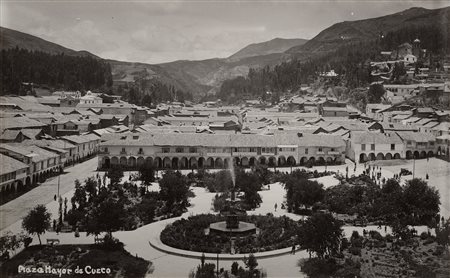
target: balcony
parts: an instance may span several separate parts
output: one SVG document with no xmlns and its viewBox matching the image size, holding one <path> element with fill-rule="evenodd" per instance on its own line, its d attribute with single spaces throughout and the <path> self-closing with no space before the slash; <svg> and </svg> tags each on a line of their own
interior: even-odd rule
<svg viewBox="0 0 450 278">
<path fill-rule="evenodd" d="M 110 154 L 110 152 L 106 150 L 100 150 L 99 149 L 98 154 Z"/>
<path fill-rule="evenodd" d="M 127 155 L 127 152 L 125 151 L 120 151 L 120 154 L 123 155 Z"/>
<path fill-rule="evenodd" d="M 317 151 L 316 154 L 319 155 L 325 155 L 325 152 L 323 151 Z"/>
<path fill-rule="evenodd" d="M 140 155 L 144 155 L 145 154 L 144 151 L 138 151 L 137 154 Z"/>
<path fill-rule="evenodd" d="M 340 155 L 340 152 L 336 151 L 328 151 L 328 155 Z"/>
</svg>

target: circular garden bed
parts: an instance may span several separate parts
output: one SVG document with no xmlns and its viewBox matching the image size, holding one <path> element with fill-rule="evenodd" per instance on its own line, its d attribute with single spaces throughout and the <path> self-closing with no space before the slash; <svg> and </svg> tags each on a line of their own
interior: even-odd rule
<svg viewBox="0 0 450 278">
<path fill-rule="evenodd" d="M 180 219 L 169 225 L 162 231 L 160 237 L 162 242 L 169 246 L 180 249 L 199 252 L 214 253 L 229 253 L 231 249 L 230 237 L 223 235 L 205 235 L 205 229 L 209 228 L 209 224 L 225 220 L 224 216 L 209 214 L 202 214 L 189 217 L 188 219 Z M 242 221 L 254 223 L 260 231 L 258 235 L 243 237 L 235 237 L 234 248 L 236 253 L 252 253 L 268 251 L 285 248 L 292 246 L 297 233 L 298 223 L 285 216 L 279 217 L 275 217 L 270 214 L 266 215 L 256 215 L 246 216 L 245 219 L 239 219 Z"/>
</svg>

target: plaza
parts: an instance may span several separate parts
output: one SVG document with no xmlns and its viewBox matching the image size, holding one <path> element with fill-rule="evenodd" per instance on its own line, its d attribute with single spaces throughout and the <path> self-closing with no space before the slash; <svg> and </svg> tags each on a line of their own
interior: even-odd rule
<svg viewBox="0 0 450 278">
<path fill-rule="evenodd" d="M 212 208 L 212 203 L 215 193 L 208 192 L 203 188 L 195 187 L 191 189 L 196 194 L 190 201 L 191 205 L 182 216 L 159 221 L 144 226 L 132 231 L 117 231 L 112 234 L 125 244 L 125 249 L 133 255 L 137 255 L 153 263 L 148 277 L 184 277 L 200 263 L 198 256 L 186 256 L 182 254 L 170 254 L 152 246 L 159 241 L 159 234 L 166 225 L 184 217 L 205 213 L 215 213 Z M 396 160 L 375 162 L 381 167 L 383 177 L 390 178 L 404 168 L 414 171 L 415 177 L 424 178 L 428 173 L 429 177 L 428 182 L 439 190 L 441 197 L 441 215 L 446 218 L 450 217 L 449 188 L 447 181 L 450 177 L 449 163 L 435 158 L 414 161 Z M 27 207 L 20 212 L 9 214 L 2 227 L 2 233 L 8 231 L 21 232 L 21 219 L 28 209 L 39 203 L 46 203 L 47 208 L 54 216 L 58 214 L 58 204 L 52 198 L 56 186 L 54 178 L 44 188 L 48 191 L 32 192 L 43 189 L 36 188 L 17 199 L 8 203 L 9 211 L 17 210 L 26 203 Z M 306 277 L 297 265 L 300 258 L 306 258 L 310 255 L 305 251 L 298 251 L 294 256 L 286 252 L 272 256 L 263 256 L 258 259 L 259 266 L 265 269 L 269 277 Z M 248 214 L 264 214 L 271 213 L 275 216 L 285 215 L 294 220 L 302 219 L 303 217 L 280 208 L 280 204 L 284 202 L 285 190 L 281 183 L 275 183 L 259 192 L 262 199 L 262 205 Z M 96 171 L 86 170 L 95 165 L 97 159 L 91 159 L 70 169 L 66 177 L 62 176 L 64 184 L 61 188 L 62 197 L 70 199 L 73 195 L 73 181 L 77 178 L 81 180 L 87 177 L 96 175 Z M 82 232 L 80 237 L 75 237 L 73 233 L 62 233 L 46 232 L 42 238 L 58 238 L 62 244 L 91 244 L 95 241 L 93 236 L 87 236 Z M 332 171 L 343 173 L 349 168 L 349 176 L 362 174 L 364 164 L 358 164 L 354 172 L 354 163 L 346 159 L 346 164 L 342 165 L 327 166 L 327 171 Z M 349 226 L 343 226 L 345 236 L 349 237 L 354 229 L 362 233 L 363 228 L 367 230 L 375 230 L 385 235 L 384 229 L 380 229 L 376 226 L 359 227 Z M 324 187 L 335 186 L 338 182 L 333 176 L 325 176 L 317 179 L 320 182 L 324 183 Z M 230 268 L 234 258 L 224 260 L 227 255 L 219 255 L 219 267 Z M 159 191 L 158 183 L 152 183 L 148 190 Z M 208 261 L 216 263 L 215 254 L 210 254 Z M 325 170 L 325 166 L 319 166 L 312 169 L 320 172 Z M 426 231 L 427 227 L 415 227 L 419 232 Z M 133 172 L 126 172 L 122 180 L 128 180 L 128 176 Z M 276 168 L 281 171 L 289 172 L 291 168 Z M 278 204 L 278 208 L 275 212 L 273 204 Z M 236 257 L 236 261 L 242 261 L 241 257 Z M 412 176 L 406 176 L 403 180 L 410 179 Z M 184 174 L 191 171 L 183 170 Z M 38 241 L 34 238 L 33 245 Z M 5 210 L 4 205 L 0 209 Z M 392 231 L 388 227 L 387 232 Z"/>
</svg>

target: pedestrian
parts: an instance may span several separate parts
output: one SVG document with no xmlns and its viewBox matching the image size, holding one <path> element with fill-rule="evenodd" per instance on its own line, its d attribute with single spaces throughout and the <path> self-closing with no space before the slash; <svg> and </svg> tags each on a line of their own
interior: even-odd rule
<svg viewBox="0 0 450 278">
<path fill-rule="evenodd" d="M 274 208 L 276 212 L 277 209 L 277 203 L 275 203 Z"/>
<path fill-rule="evenodd" d="M 426 174 L 426 180 L 430 179 L 429 178 L 429 176 L 427 172 Z"/>
<path fill-rule="evenodd" d="M 54 201 L 56 201 L 56 193 L 54 196 Z"/>
<path fill-rule="evenodd" d="M 291 250 L 291 254 L 294 254 L 295 255 L 296 248 L 296 244 L 294 243 Z"/>
<path fill-rule="evenodd" d="M 387 233 L 387 226 L 385 224 L 385 233 Z"/>
</svg>

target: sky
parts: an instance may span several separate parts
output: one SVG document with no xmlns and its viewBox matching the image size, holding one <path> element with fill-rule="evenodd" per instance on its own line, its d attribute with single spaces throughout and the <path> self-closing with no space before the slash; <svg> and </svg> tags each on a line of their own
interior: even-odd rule
<svg viewBox="0 0 450 278">
<path fill-rule="evenodd" d="M 9 28 L 37 36 L 75 50 L 86 50 L 104 58 L 135 62 L 160 63 L 178 60 L 196 60 L 227 57 L 249 44 L 266 41 L 275 38 L 298 38 L 311 39 L 322 30 L 338 22 L 362 19 L 381 16 L 401 11 L 413 7 L 422 7 L 431 9 L 449 6 L 449 1 L 366 1 L 362 0 L 346 1 L 305 1 L 297 0 L 271 1 L 267 0 L 229 1 L 202 0 L 170 1 L 82 0 L 28 0 L 0 0 L 0 25 Z"/>
</svg>

